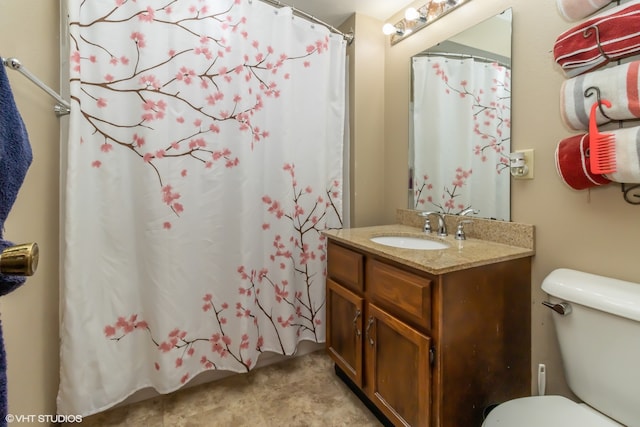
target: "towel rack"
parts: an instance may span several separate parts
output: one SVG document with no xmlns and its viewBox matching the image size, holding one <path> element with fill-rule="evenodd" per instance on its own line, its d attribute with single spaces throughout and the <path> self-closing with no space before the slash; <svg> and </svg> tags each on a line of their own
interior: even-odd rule
<svg viewBox="0 0 640 427">
<path fill-rule="evenodd" d="M 45 84 L 25 68 L 17 58 L 7 58 L 1 57 L 3 65 L 22 74 L 57 101 L 57 103 L 54 107 L 55 114 L 59 117 L 70 113 L 70 104 L 57 93 Z"/>
<path fill-rule="evenodd" d="M 628 184 L 622 183 L 621 185 L 624 199 L 626 202 L 635 205 L 640 205 L 640 184 Z"/>
</svg>

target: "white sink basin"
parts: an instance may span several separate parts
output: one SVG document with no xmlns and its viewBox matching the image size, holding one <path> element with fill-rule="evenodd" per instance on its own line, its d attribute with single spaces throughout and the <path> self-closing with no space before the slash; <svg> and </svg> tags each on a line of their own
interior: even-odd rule
<svg viewBox="0 0 640 427">
<path fill-rule="evenodd" d="M 372 242 L 388 246 L 407 249 L 430 250 L 439 250 L 448 248 L 449 244 L 439 241 L 406 236 L 381 236 L 377 237 L 370 238 Z"/>
</svg>

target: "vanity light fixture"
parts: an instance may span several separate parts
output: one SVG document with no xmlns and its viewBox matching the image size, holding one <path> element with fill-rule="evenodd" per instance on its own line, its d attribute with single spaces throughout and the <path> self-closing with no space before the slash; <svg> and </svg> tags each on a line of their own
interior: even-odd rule
<svg viewBox="0 0 640 427">
<path fill-rule="evenodd" d="M 386 23 L 383 27 L 382 32 L 386 35 L 392 35 L 403 36 L 404 34 L 404 28 L 401 28 L 397 25 L 399 24 L 395 25 L 388 23 Z"/>
<path fill-rule="evenodd" d="M 416 32 L 470 0 L 430 0 L 426 3 L 418 8 L 409 7 L 405 12 L 404 18 L 395 24 L 387 23 L 383 26 L 383 34 L 391 36 L 391 44 L 393 45 L 407 37 L 411 34 Z"/>
<path fill-rule="evenodd" d="M 411 7 L 407 9 L 406 9 L 404 17 L 405 17 L 405 21 L 410 22 L 421 20 L 419 21 L 425 21 L 427 20 L 427 16 L 419 11 L 415 8 Z"/>
</svg>

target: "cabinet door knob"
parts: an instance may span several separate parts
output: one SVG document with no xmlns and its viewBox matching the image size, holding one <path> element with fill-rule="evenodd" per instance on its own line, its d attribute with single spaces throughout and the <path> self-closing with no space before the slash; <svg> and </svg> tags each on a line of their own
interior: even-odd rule
<svg viewBox="0 0 640 427">
<path fill-rule="evenodd" d="M 356 336 L 359 337 L 361 336 L 361 332 L 358 328 L 357 325 L 357 321 L 361 314 L 361 311 L 358 309 L 357 308 L 355 316 L 353 320 L 353 325 L 356 332 Z"/>
<path fill-rule="evenodd" d="M 373 339 L 371 338 L 370 333 L 370 329 L 374 322 L 374 320 L 373 316 L 370 316 L 368 322 L 366 330 L 366 336 L 370 345 L 373 346 L 375 343 Z"/>
</svg>

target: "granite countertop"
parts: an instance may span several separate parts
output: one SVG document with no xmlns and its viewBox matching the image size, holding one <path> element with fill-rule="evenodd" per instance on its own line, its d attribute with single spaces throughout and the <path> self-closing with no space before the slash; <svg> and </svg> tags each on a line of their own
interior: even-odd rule
<svg viewBox="0 0 640 427">
<path fill-rule="evenodd" d="M 514 246 L 507 244 L 467 237 L 467 240 L 456 240 L 452 233 L 442 239 L 434 234 L 425 235 L 420 228 L 401 224 L 387 225 L 325 231 L 324 234 L 330 239 L 376 255 L 383 256 L 389 259 L 432 274 L 440 274 L 518 258 L 533 256 L 536 252 L 530 247 Z M 372 242 L 369 238 L 387 235 L 394 235 L 416 237 L 443 241 L 449 244 L 449 248 L 438 250 L 405 249 L 387 246 Z"/>
</svg>

